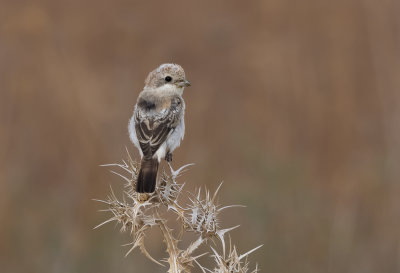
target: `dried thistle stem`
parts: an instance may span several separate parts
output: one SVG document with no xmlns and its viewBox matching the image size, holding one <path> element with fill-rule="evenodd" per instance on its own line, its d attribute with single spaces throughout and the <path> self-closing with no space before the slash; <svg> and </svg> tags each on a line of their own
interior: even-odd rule
<svg viewBox="0 0 400 273">
<path fill-rule="evenodd" d="M 137 248 L 150 260 L 162 266 L 164 261 L 169 264 L 169 273 L 189 273 L 195 262 L 203 272 L 226 273 L 236 272 L 245 273 L 254 273 L 259 271 L 257 265 L 253 271 L 249 271 L 247 258 L 249 254 L 262 246 L 255 248 L 242 255 L 238 254 L 234 245 L 230 244 L 228 254 L 226 248 L 224 235 L 239 226 L 224 229 L 220 227 L 219 215 L 222 210 L 238 205 L 220 207 L 216 198 L 222 183 L 212 195 L 206 188 L 202 196 L 200 188 L 195 193 L 183 193 L 183 185 L 175 181 L 191 164 L 186 165 L 174 171 L 170 165 L 170 172 L 163 171 L 159 176 L 158 186 L 155 192 L 150 194 L 137 193 L 135 189 L 140 163 L 134 161 L 128 153 L 127 160 L 119 164 L 108 164 L 104 166 L 121 168 L 124 174 L 114 171 L 110 171 L 123 179 L 125 183 L 125 189 L 122 201 L 118 200 L 112 189 L 106 201 L 96 200 L 109 206 L 105 211 L 112 212 L 112 217 L 95 227 L 95 229 L 107 223 L 115 221 L 121 226 L 120 231 L 125 232 L 129 230 L 133 241 L 127 245 L 133 245 L 126 254 L 127 255 Z M 163 236 L 168 258 L 160 261 L 152 257 L 145 247 L 145 233 L 154 226 L 158 226 Z M 208 244 L 209 239 L 218 238 L 221 244 L 222 254 L 210 246 L 212 254 L 207 255 L 215 260 L 215 269 L 207 269 L 197 260 L 208 253 L 204 253 L 196 256 L 192 255 L 201 245 Z M 180 234 L 175 238 L 173 230 L 166 225 L 166 211 L 174 213 L 182 228 Z M 198 233 L 198 238 L 185 249 L 179 249 L 178 244 L 184 232 Z M 166 210 L 160 210 L 163 206 Z M 186 198 L 186 202 L 181 201 Z"/>
</svg>

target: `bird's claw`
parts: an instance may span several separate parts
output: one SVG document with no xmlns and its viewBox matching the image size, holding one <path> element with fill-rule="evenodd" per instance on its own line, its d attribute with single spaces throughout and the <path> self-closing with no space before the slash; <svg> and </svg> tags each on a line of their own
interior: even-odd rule
<svg viewBox="0 0 400 273">
<path fill-rule="evenodd" d="M 171 162 L 172 160 L 172 153 L 170 153 L 168 152 L 165 157 L 165 159 L 167 162 Z"/>
</svg>

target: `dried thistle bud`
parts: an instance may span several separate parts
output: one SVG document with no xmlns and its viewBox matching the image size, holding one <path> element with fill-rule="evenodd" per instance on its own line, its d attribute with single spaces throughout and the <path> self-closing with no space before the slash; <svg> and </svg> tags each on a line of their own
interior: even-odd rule
<svg viewBox="0 0 400 273">
<path fill-rule="evenodd" d="M 199 232 L 205 237 L 213 236 L 217 231 L 219 227 L 218 224 L 218 214 L 219 212 L 215 203 L 215 199 L 218 189 L 212 198 L 211 198 L 208 190 L 206 190 L 205 198 L 201 200 L 201 189 L 199 189 L 197 195 L 190 198 L 191 203 L 189 217 L 186 218 L 188 226 L 191 231 Z"/>
<path fill-rule="evenodd" d="M 225 233 L 232 230 L 238 226 L 226 229 L 220 229 L 218 216 L 221 211 L 226 208 L 238 206 L 236 205 L 221 207 L 217 204 L 216 197 L 218 192 L 222 185 L 222 182 L 212 196 L 206 188 L 204 200 L 201 197 L 201 190 L 199 189 L 197 193 L 197 196 L 189 197 L 191 203 L 188 210 L 189 212 L 185 218 L 185 226 L 188 231 L 192 231 L 201 234 L 203 238 L 217 237 L 224 245 L 224 240 L 223 238 Z"/>
<path fill-rule="evenodd" d="M 129 203 L 123 199 L 123 201 L 119 201 L 115 195 L 111 187 L 110 186 L 111 191 L 110 195 L 106 201 L 100 200 L 95 200 L 97 201 L 108 204 L 109 208 L 103 211 L 110 211 L 113 215 L 111 218 L 95 227 L 95 229 L 109 222 L 116 221 L 121 224 L 121 230 L 122 232 L 126 231 L 129 226 L 133 234 L 135 231 L 141 229 L 143 226 L 151 224 L 154 222 L 145 213 L 147 209 L 151 204 L 150 199 L 144 202 L 133 198 L 133 203 Z"/>
<path fill-rule="evenodd" d="M 110 171 L 110 172 L 115 174 L 120 177 L 125 181 L 125 183 L 124 187 L 126 188 L 126 192 L 128 196 L 134 196 L 136 193 L 136 188 L 137 180 L 140 168 L 140 162 L 134 161 L 127 150 L 127 160 L 122 160 L 122 163 L 106 164 L 100 166 L 107 167 L 118 167 L 123 170 L 128 174 L 124 175 L 118 172 L 114 171 Z"/>
<path fill-rule="evenodd" d="M 121 232 L 122 232 L 126 231 L 128 227 L 132 227 L 132 222 L 131 207 L 124 201 L 122 202 L 117 199 L 111 188 L 111 195 L 109 196 L 108 197 L 106 201 L 100 200 L 94 200 L 97 201 L 102 202 L 108 204 L 109 208 L 102 211 L 108 211 L 112 213 L 114 217 L 112 217 L 100 224 L 95 227 L 94 229 L 100 227 L 105 224 L 114 221 L 116 221 L 121 224 Z"/>
<path fill-rule="evenodd" d="M 158 186 L 156 190 L 156 194 L 157 194 L 160 200 L 160 202 L 167 206 L 173 206 L 177 205 L 177 201 L 179 196 L 182 191 L 184 185 L 180 184 L 177 184 L 175 180 L 172 175 L 168 175 L 165 171 L 163 171 L 160 176 L 160 181 Z"/>
<path fill-rule="evenodd" d="M 216 273 L 254 273 L 258 272 L 258 267 L 256 264 L 256 268 L 253 271 L 249 272 L 249 263 L 247 259 L 248 255 L 256 250 L 262 246 L 261 245 L 253 249 L 242 255 L 238 255 L 235 245 L 232 250 L 232 245 L 230 244 L 229 252 L 225 257 L 225 254 L 222 255 L 218 253 L 215 249 L 211 247 L 214 254 L 213 256 L 215 261 L 217 265 L 213 272 Z M 225 253 L 225 249 L 222 251 Z"/>
</svg>

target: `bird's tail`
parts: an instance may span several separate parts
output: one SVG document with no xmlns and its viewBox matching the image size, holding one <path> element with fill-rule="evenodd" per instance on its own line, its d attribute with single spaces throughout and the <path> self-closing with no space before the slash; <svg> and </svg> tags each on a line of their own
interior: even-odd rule
<svg viewBox="0 0 400 273">
<path fill-rule="evenodd" d="M 137 192 L 142 193 L 151 193 L 155 191 L 156 182 L 159 163 L 157 159 L 158 158 L 154 159 L 153 158 L 149 159 L 143 158 L 141 162 L 141 167 L 138 175 L 137 188 Z"/>
</svg>

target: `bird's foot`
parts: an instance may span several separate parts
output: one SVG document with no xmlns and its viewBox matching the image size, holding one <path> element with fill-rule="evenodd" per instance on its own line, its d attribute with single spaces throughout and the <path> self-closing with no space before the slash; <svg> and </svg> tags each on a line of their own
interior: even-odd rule
<svg viewBox="0 0 400 273">
<path fill-rule="evenodd" d="M 170 153 L 168 152 L 165 157 L 165 159 L 167 162 L 171 162 L 172 160 L 172 153 Z"/>
</svg>

